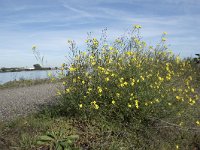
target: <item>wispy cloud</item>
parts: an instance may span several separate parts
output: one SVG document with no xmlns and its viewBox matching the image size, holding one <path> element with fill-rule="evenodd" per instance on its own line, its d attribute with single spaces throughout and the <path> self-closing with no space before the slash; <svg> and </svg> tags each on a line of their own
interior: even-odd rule
<svg viewBox="0 0 200 150">
<path fill-rule="evenodd" d="M 19 1 L 15 0 L 1 0 L 0 3 L 1 8 L 0 13 L 0 67 L 7 66 L 24 66 L 24 64 L 31 66 L 35 61 L 33 54 L 32 56 L 31 48 L 33 44 L 36 44 L 41 52 L 48 61 L 49 65 L 58 65 L 65 61 L 65 57 L 68 53 L 67 39 L 74 39 L 80 48 L 84 47 L 84 41 L 87 36 L 87 32 L 93 31 L 94 35 L 99 36 L 103 28 L 108 27 L 108 35 L 111 40 L 117 36 L 120 36 L 126 29 L 134 24 L 140 24 L 144 27 L 141 32 L 145 40 L 150 44 L 155 44 L 159 39 L 163 31 L 167 31 L 169 34 L 169 42 L 173 51 L 184 57 L 190 56 L 200 51 L 200 43 L 199 45 L 200 38 L 197 32 L 200 30 L 200 9 L 199 11 L 200 1 L 194 0 L 167 0 L 163 1 L 157 0 L 128 0 L 124 1 L 118 0 L 83 0 L 59 0 L 55 1 L 49 0 L 38 1 L 28 0 L 23 0 Z"/>
</svg>

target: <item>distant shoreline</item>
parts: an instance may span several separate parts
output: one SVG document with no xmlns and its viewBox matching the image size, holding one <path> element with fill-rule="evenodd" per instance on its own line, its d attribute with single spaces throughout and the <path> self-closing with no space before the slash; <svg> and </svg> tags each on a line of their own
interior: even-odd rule
<svg viewBox="0 0 200 150">
<path fill-rule="evenodd" d="M 57 70 L 58 68 L 57 67 L 53 68 L 47 67 L 43 67 L 45 68 L 36 69 L 32 68 L 34 69 L 30 68 L 32 69 L 26 68 L 27 69 L 23 68 L 24 69 L 20 68 L 6 68 L 0 69 L 0 73 L 14 72 L 28 71 L 34 71 L 47 70 Z"/>
</svg>

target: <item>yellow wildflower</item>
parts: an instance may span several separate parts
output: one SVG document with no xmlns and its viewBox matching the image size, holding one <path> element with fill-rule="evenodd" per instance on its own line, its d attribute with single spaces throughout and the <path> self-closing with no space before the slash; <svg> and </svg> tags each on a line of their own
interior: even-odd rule
<svg viewBox="0 0 200 150">
<path fill-rule="evenodd" d="M 70 90 L 68 87 L 65 91 L 66 91 L 67 94 L 68 92 L 69 94 Z"/>
<path fill-rule="evenodd" d="M 139 107 L 138 102 L 138 100 L 135 100 L 135 106 L 138 110 Z"/>
<path fill-rule="evenodd" d="M 131 108 L 132 106 L 132 105 L 128 103 L 128 107 Z"/>
<path fill-rule="evenodd" d="M 94 61 L 90 64 L 95 65 L 97 63 Z"/>
<path fill-rule="evenodd" d="M 62 94 L 61 93 L 60 91 L 57 91 L 57 94 L 58 96 Z"/>
<path fill-rule="evenodd" d="M 81 104 L 79 104 L 79 107 L 82 108 L 84 106 Z"/>
<path fill-rule="evenodd" d="M 139 29 L 143 27 L 140 25 L 134 25 L 134 28 Z"/>
<path fill-rule="evenodd" d="M 191 92 L 194 93 L 195 89 L 194 91 L 194 88 L 191 88 Z"/>
<path fill-rule="evenodd" d="M 199 125 L 200 125 L 200 121 L 196 121 L 196 124 Z"/>
<path fill-rule="evenodd" d="M 115 101 L 113 99 L 112 102 L 113 106 L 115 103 Z"/>
<path fill-rule="evenodd" d="M 180 96 L 176 96 L 176 99 L 179 100 L 182 98 Z"/>
<path fill-rule="evenodd" d="M 91 102 L 92 106 L 93 105 L 95 109 L 99 109 L 99 105 L 96 104 L 96 101 Z"/>
<path fill-rule="evenodd" d="M 118 94 L 117 92 L 116 95 L 119 99 L 120 95 L 119 92 Z"/>
<path fill-rule="evenodd" d="M 36 45 L 33 45 L 32 48 L 34 51 L 36 49 Z"/>
<path fill-rule="evenodd" d="M 164 35 L 167 35 L 167 32 L 163 32 Z"/>
<path fill-rule="evenodd" d="M 69 71 L 72 72 L 76 71 L 76 68 L 71 67 L 70 66 Z"/>
<path fill-rule="evenodd" d="M 108 83 L 109 79 L 108 76 L 107 78 L 106 76 L 105 81 L 107 81 Z"/>
<path fill-rule="evenodd" d="M 98 86 L 97 88 L 99 93 L 102 93 L 102 88 Z"/>
</svg>

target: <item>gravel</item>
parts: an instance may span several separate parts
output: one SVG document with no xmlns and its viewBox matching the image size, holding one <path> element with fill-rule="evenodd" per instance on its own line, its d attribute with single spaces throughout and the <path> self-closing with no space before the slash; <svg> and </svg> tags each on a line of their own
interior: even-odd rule
<svg viewBox="0 0 200 150">
<path fill-rule="evenodd" d="M 56 84 L 51 83 L 47 84 L 41 84 L 28 87 L 19 87 L 7 89 L 0 90 L 0 121 L 10 120 L 16 117 L 22 116 L 26 116 L 28 114 L 38 111 L 43 106 L 47 104 L 53 104 L 56 100 L 55 96 L 58 89 L 61 88 L 60 84 Z"/>
</svg>

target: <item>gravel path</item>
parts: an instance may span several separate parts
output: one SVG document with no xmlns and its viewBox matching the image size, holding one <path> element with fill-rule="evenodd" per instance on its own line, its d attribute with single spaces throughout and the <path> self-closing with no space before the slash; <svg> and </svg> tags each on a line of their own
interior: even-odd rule
<svg viewBox="0 0 200 150">
<path fill-rule="evenodd" d="M 0 121 L 8 120 L 18 116 L 23 116 L 33 112 L 36 112 L 42 105 L 51 103 L 55 101 L 56 100 L 54 96 L 56 95 L 56 91 L 60 86 L 61 85 L 49 83 L 51 84 L 44 84 L 36 85 L 28 87 L 24 87 L 7 89 L 0 90 Z"/>
</svg>

